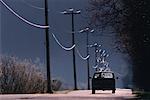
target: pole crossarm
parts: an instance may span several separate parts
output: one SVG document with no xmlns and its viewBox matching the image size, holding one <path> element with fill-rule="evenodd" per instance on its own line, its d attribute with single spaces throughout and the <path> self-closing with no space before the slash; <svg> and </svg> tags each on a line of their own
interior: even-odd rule
<svg viewBox="0 0 150 100">
<path fill-rule="evenodd" d="M 93 44 L 95 45 L 88 45 L 89 48 L 94 48 L 92 47 L 96 48 L 97 46 L 97 48 L 102 46 L 96 43 Z"/>
<path fill-rule="evenodd" d="M 69 9 L 68 9 L 60 13 L 67 15 L 72 14 L 80 14 L 82 12 L 80 10 L 74 11 L 75 10 L 71 8 Z"/>
<path fill-rule="evenodd" d="M 87 27 L 86 28 L 79 31 L 79 33 L 84 33 L 85 31 L 88 35 L 89 32 L 92 33 L 94 32 L 94 29 L 89 29 L 91 28 Z"/>
</svg>

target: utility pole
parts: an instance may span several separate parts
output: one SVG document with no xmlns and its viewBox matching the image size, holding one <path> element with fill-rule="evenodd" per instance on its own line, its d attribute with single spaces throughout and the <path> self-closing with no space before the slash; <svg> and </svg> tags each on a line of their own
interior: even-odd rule
<svg viewBox="0 0 150 100">
<path fill-rule="evenodd" d="M 45 92 L 50 93 L 52 94 L 53 93 L 51 85 L 51 75 L 50 71 L 51 73 L 50 68 L 50 50 L 49 37 L 49 28 L 46 28 L 45 31 L 45 36 L 46 42 L 45 40 L 46 44 L 46 60 L 47 74 L 47 91 Z M 48 26 L 49 26 L 48 21 L 48 2 L 49 1 L 45 0 L 45 25 Z"/>
<path fill-rule="evenodd" d="M 93 45 L 89 45 L 89 47 L 94 47 L 95 49 L 95 66 L 99 65 L 98 64 L 98 60 L 97 62 L 99 50 L 98 48 L 102 46 L 96 43 Z M 98 70 L 96 67 L 96 72 Z"/>
<path fill-rule="evenodd" d="M 93 33 L 95 31 L 93 30 L 89 30 L 91 29 L 87 27 L 87 28 L 84 29 L 79 31 L 81 33 L 86 32 L 86 43 L 87 47 L 86 52 L 87 50 L 87 55 L 89 55 L 89 46 L 88 48 L 89 42 L 89 33 Z M 90 90 L 90 74 L 89 61 L 89 57 L 87 60 L 87 68 L 88 82 L 88 90 Z"/>
<path fill-rule="evenodd" d="M 71 15 L 72 23 L 72 45 L 76 44 L 75 43 L 75 41 L 74 32 L 75 34 L 74 29 L 74 15 L 79 14 L 80 14 L 80 11 L 79 10 L 75 11 L 73 11 L 75 10 L 71 8 L 63 12 L 62 13 L 66 15 Z M 73 50 L 73 64 L 74 78 L 74 90 L 77 90 L 77 83 L 76 70 L 75 57 L 75 47 Z"/>
</svg>

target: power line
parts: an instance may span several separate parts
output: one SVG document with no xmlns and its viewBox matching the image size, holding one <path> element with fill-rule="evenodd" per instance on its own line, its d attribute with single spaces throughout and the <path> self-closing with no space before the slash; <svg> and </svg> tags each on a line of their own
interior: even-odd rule
<svg viewBox="0 0 150 100">
<path fill-rule="evenodd" d="M 39 10 L 44 10 L 46 9 L 41 7 L 35 6 L 33 5 L 24 0 L 21 0 L 22 2 L 31 7 Z"/>
<path fill-rule="evenodd" d="M 75 48 L 75 44 L 74 44 L 70 47 L 66 47 L 62 45 L 56 37 L 54 33 L 52 33 L 52 35 L 58 45 L 62 48 L 67 51 L 69 51 Z"/>
<path fill-rule="evenodd" d="M 54 33 L 52 33 L 52 35 L 58 45 L 63 49 L 67 51 L 69 51 L 75 48 L 76 47 L 77 54 L 78 54 L 81 59 L 86 60 L 91 56 L 89 55 L 88 55 L 85 57 L 83 57 L 79 50 L 76 46 L 74 43 L 74 45 L 70 47 L 66 47 L 61 44 L 63 43 L 60 43 L 58 39 L 56 37 Z"/>
<path fill-rule="evenodd" d="M 33 23 L 29 21 L 22 17 L 18 14 L 12 9 L 2 0 L 0 0 L 3 5 L 11 12 L 17 17 L 23 21 L 24 22 L 32 26 L 39 28 L 49 28 L 49 26 L 46 26 Z"/>
<path fill-rule="evenodd" d="M 76 47 L 77 54 L 78 54 L 81 59 L 85 60 L 89 59 L 90 55 L 88 55 L 85 57 L 82 56 L 78 48 Z"/>
</svg>

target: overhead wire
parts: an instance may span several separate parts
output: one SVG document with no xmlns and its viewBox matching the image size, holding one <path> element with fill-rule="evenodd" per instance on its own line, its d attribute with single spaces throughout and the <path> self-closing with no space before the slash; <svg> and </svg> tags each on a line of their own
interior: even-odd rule
<svg viewBox="0 0 150 100">
<path fill-rule="evenodd" d="M 0 0 L 3 5 L 11 12 L 17 17 L 23 21 L 24 22 L 32 26 L 39 28 L 49 28 L 49 26 L 46 26 L 33 23 L 22 17 L 18 14 L 11 8 L 2 0 Z M 88 55 L 85 57 L 82 56 L 78 48 L 76 46 L 76 48 L 74 47 L 77 45 L 74 44 L 70 47 L 66 47 L 62 45 L 56 37 L 54 33 L 52 33 L 52 35 L 58 45 L 62 48 L 67 51 L 70 51 L 71 50 L 75 48 L 76 50 L 77 52 L 77 53 L 81 59 L 86 60 L 91 56 L 89 55 Z M 37 9 L 45 10 L 43 9 L 45 8 L 38 7 L 30 4 L 26 2 L 24 1 L 26 0 L 21 0 L 29 6 Z"/>
<path fill-rule="evenodd" d="M 11 12 L 17 17 L 24 22 L 32 26 L 39 28 L 45 28 L 43 29 L 48 28 L 49 28 L 49 26 L 41 25 L 33 23 L 22 17 L 18 14 L 11 8 L 2 0 L 0 0 L 1 3 Z"/>
<path fill-rule="evenodd" d="M 45 10 L 46 9 L 41 7 L 35 6 L 33 5 L 24 0 L 21 0 L 22 2 L 30 7 L 41 10 Z"/>
<path fill-rule="evenodd" d="M 84 58 L 77 47 L 75 48 L 77 52 L 77 53 L 81 59 L 85 60 L 89 59 L 90 55 L 88 55 L 85 57 Z"/>
<path fill-rule="evenodd" d="M 76 45 L 74 44 L 70 47 L 66 47 L 62 45 L 56 37 L 54 33 L 52 33 L 52 35 L 58 45 L 63 49 L 67 51 L 69 51 L 75 48 Z"/>
<path fill-rule="evenodd" d="M 83 57 L 79 50 L 74 43 L 71 47 L 66 47 L 61 44 L 53 32 L 52 35 L 58 45 L 62 48 L 67 51 L 69 51 L 75 48 L 77 52 L 77 53 L 81 59 L 86 60 L 91 56 L 89 55 L 88 55 L 85 57 Z"/>
</svg>

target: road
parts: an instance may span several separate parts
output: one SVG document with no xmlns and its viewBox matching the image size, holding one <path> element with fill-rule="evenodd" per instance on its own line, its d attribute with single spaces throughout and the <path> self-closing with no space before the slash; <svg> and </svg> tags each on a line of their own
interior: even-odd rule
<svg viewBox="0 0 150 100">
<path fill-rule="evenodd" d="M 96 91 L 96 94 L 91 94 L 91 90 L 82 90 L 72 91 L 65 93 L 61 92 L 53 94 L 18 94 L 0 95 L 0 100 L 135 100 L 135 95 L 133 95 L 131 90 L 129 89 L 117 89 L 115 94 L 112 94 L 112 91 Z"/>
</svg>

